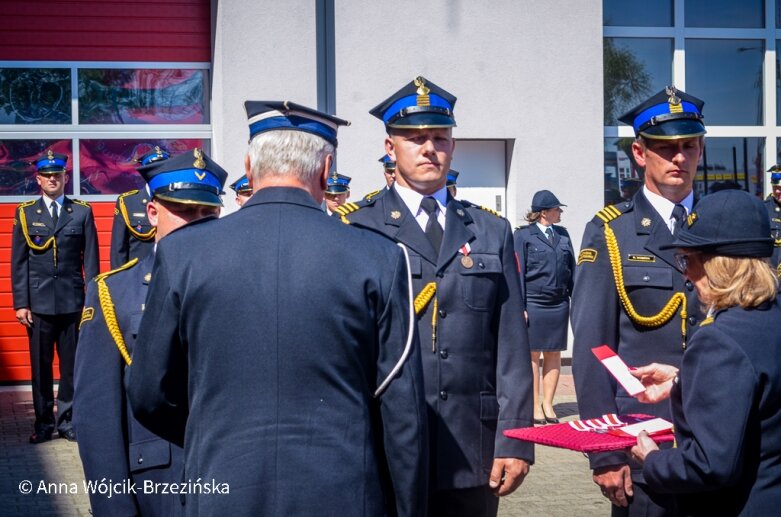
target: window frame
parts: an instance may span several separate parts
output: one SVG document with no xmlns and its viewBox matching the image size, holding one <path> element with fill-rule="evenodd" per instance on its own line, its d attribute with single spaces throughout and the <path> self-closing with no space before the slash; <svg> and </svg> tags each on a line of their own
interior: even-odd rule
<svg viewBox="0 0 781 517">
<path fill-rule="evenodd" d="M 707 129 L 706 142 L 708 137 L 764 138 L 764 163 L 763 167 L 765 171 L 778 160 L 777 144 L 781 136 L 781 127 L 776 112 L 777 108 L 776 55 L 777 40 L 781 40 L 781 28 L 776 29 L 776 0 L 765 0 L 765 28 L 685 28 L 685 0 L 673 0 L 673 27 L 647 27 L 603 26 L 603 38 L 673 38 L 672 80 L 676 87 L 686 91 L 685 39 L 748 39 L 763 40 L 765 47 L 763 66 L 763 124 L 756 126 L 707 125 L 707 110 L 705 120 Z M 632 127 L 625 125 L 618 126 L 604 126 L 603 138 L 634 138 L 634 133 Z M 763 190 L 766 197 L 771 190 L 769 183 L 769 173 L 765 172 Z"/>
<path fill-rule="evenodd" d="M 119 139 L 197 139 L 208 140 L 213 143 L 213 118 L 211 90 L 205 102 L 209 103 L 210 122 L 206 124 L 96 124 L 80 125 L 78 109 L 78 69 L 200 69 L 209 71 L 209 82 L 213 85 L 212 67 L 210 62 L 132 62 L 120 61 L 116 62 L 78 61 L 0 61 L 0 68 L 53 68 L 70 69 L 71 77 L 71 108 L 72 118 L 70 124 L 0 124 L 0 140 L 71 140 L 73 152 L 72 160 L 73 172 L 70 181 L 74 186 L 74 197 L 87 201 L 97 202 L 114 201 L 119 194 L 81 195 L 78 188 L 81 182 L 79 149 L 81 139 L 101 139 L 106 140 Z M 0 196 L 0 203 L 17 203 L 29 200 L 31 195 Z"/>
</svg>

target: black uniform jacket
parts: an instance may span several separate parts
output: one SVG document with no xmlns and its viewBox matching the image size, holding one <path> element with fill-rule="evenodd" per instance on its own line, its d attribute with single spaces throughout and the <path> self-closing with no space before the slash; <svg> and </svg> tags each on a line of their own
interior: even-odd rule
<svg viewBox="0 0 781 517">
<path fill-rule="evenodd" d="M 436 282 L 436 292 L 418 318 L 418 324 L 434 455 L 432 465 L 435 487 L 440 489 L 463 488 L 486 485 L 494 457 L 514 457 L 533 462 L 533 444 L 505 438 L 503 430 L 532 425 L 532 382 L 528 339 L 519 288 L 518 267 L 514 254 L 510 225 L 507 220 L 470 203 L 448 198 L 445 231 L 439 256 L 393 186 L 367 201 L 349 204 L 347 210 L 358 208 L 342 218 L 351 225 L 371 229 L 402 243 L 410 249 L 413 285 L 416 295 L 429 283 Z"/>
<path fill-rule="evenodd" d="M 78 438 L 79 452 L 87 481 L 100 483 L 103 478 L 117 482 L 129 479 L 137 485 L 137 493 L 118 493 L 109 498 L 98 493 L 89 493 L 92 512 L 95 516 L 166 516 L 184 513 L 179 496 L 143 491 L 144 482 L 169 483 L 181 482 L 183 478 L 184 458 L 183 450 L 147 430 L 135 418 L 128 405 L 123 381 L 126 363 L 118 345 L 107 325 L 104 309 L 114 314 L 119 334 L 128 354 L 132 355 L 150 279 L 153 257 L 149 257 L 127 269 L 101 275 L 105 288 L 102 304 L 98 292 L 97 281 L 90 282 L 81 324 L 74 371 L 75 385 L 73 421 Z"/>
<path fill-rule="evenodd" d="M 674 249 L 661 250 L 660 246 L 673 242 L 673 237 L 666 223 L 640 190 L 631 201 L 605 208 L 586 226 L 577 263 L 571 310 L 571 321 L 574 335 L 573 356 L 573 373 L 581 418 L 594 418 L 610 413 L 626 414 L 635 413 L 651 414 L 670 419 L 669 404 L 642 404 L 625 392 L 592 353 L 592 348 L 605 344 L 615 351 L 630 366 L 639 366 L 655 362 L 679 366 L 683 353 L 682 322 L 680 306 L 666 323 L 653 327 L 639 325 L 629 317 L 619 298 L 615 277 L 606 245 L 604 217 L 611 220 L 607 223 L 615 236 L 622 285 L 635 312 L 641 316 L 656 316 L 676 293 L 685 293 L 687 313 L 684 328 L 690 337 L 701 320 L 700 306 L 693 286 L 675 266 Z M 622 452 L 591 454 L 591 468 L 627 463 L 627 456 Z"/>
<path fill-rule="evenodd" d="M 521 270 L 520 278 L 522 294 L 525 306 L 528 294 L 552 300 L 557 299 L 561 300 L 570 296 L 573 289 L 573 285 L 575 262 L 574 252 L 568 232 L 564 227 L 552 225 L 553 233 L 553 240 L 551 244 L 536 223 L 516 228 L 513 235 L 514 247 L 520 262 Z"/>
<path fill-rule="evenodd" d="M 49 315 L 79 312 L 83 309 L 85 289 L 85 277 L 88 281 L 99 273 L 99 263 L 97 233 L 91 208 L 87 203 L 65 197 L 58 218 L 58 223 L 55 227 L 48 209 L 42 198 L 20 204 L 15 214 L 12 238 L 11 271 L 14 309 L 29 308 L 35 313 Z"/>
<path fill-rule="evenodd" d="M 771 194 L 764 202 L 767 209 L 770 220 L 771 235 L 774 240 L 774 250 L 771 260 L 771 264 L 776 270 L 780 278 L 781 276 L 781 204 L 776 201 L 774 197 Z"/>
<path fill-rule="evenodd" d="M 643 470 L 646 481 L 656 492 L 677 494 L 682 515 L 741 515 L 762 516 L 777 515 L 781 506 L 781 376 L 781 334 L 777 331 L 781 317 L 781 306 L 778 299 L 749 310 L 734 307 L 717 313 L 712 324 L 707 318 L 685 352 L 679 376 L 680 382 L 670 395 L 677 447 L 648 455 Z"/>
<path fill-rule="evenodd" d="M 145 190 L 133 190 L 120 195 L 117 200 L 115 206 L 111 237 L 110 256 L 110 264 L 112 269 L 116 269 L 134 258 L 142 259 L 151 253 L 154 248 L 154 241 L 155 229 L 150 225 L 146 212 L 146 206 L 149 200 L 149 196 Z"/>
<path fill-rule="evenodd" d="M 134 413 L 149 428 L 185 442 L 186 479 L 200 478 L 230 485 L 230 495 L 188 495 L 185 503 L 188 515 L 314 515 L 383 516 L 395 505 L 398 515 L 425 515 L 428 448 L 419 344 L 414 338 L 410 355 L 386 390 L 376 399 L 373 392 L 401 358 L 410 326 L 407 271 L 401 249 L 385 238 L 344 225 L 325 215 L 303 189 L 277 187 L 260 190 L 238 211 L 218 220 L 184 228 L 160 240 L 147 304 L 128 377 L 128 389 Z"/>
</svg>

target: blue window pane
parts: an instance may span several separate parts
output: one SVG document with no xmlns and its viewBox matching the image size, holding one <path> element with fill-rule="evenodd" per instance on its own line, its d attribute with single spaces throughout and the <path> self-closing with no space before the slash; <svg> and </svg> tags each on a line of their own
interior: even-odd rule
<svg viewBox="0 0 781 517">
<path fill-rule="evenodd" d="M 673 40 L 669 39 L 631 38 L 605 38 L 603 51 L 604 93 L 604 125 L 618 125 L 618 117 L 654 93 L 672 83 Z"/>
<path fill-rule="evenodd" d="M 698 167 L 694 186 L 695 196 L 701 196 L 725 188 L 738 188 L 749 192 L 761 198 L 764 191 L 764 175 L 763 161 L 764 139 L 760 138 L 734 138 L 706 137 L 702 161 Z"/>
<path fill-rule="evenodd" d="M 0 140 L 0 196 L 40 195 L 40 189 L 36 180 L 36 168 L 34 164 L 35 159 L 49 150 L 69 156 L 66 168 L 70 180 L 65 184 L 65 194 L 73 195 L 73 165 L 72 140 L 66 140 Z"/>
<path fill-rule="evenodd" d="M 71 88 L 70 69 L 42 69 L 0 68 L 0 124 L 71 124 Z"/>
<path fill-rule="evenodd" d="M 763 120 L 763 74 L 764 42 L 760 40 L 738 40 L 686 39 L 686 92 L 706 101 L 703 112 L 706 125 L 761 125 Z"/>
<path fill-rule="evenodd" d="M 685 0 L 685 27 L 717 27 L 740 28 L 764 28 L 764 0 Z"/>
<path fill-rule="evenodd" d="M 200 69 L 80 69 L 78 73 L 79 89 L 79 123 L 84 124 L 202 124 L 209 123 L 209 88 L 208 71 Z"/>
<path fill-rule="evenodd" d="M 603 0 L 603 25 L 608 26 L 666 27 L 673 26 L 673 13 L 672 0 L 655 0 L 651 2 L 644 0 Z"/>
<path fill-rule="evenodd" d="M 630 199 L 642 186 L 642 179 L 644 175 L 644 170 L 634 160 L 631 149 L 633 138 L 605 138 L 604 143 L 604 202 L 606 206 Z"/>
<path fill-rule="evenodd" d="M 110 139 L 91 140 L 83 139 L 80 143 L 80 169 L 81 183 L 80 188 L 82 195 L 119 194 L 131 190 L 144 188 L 145 183 L 136 170 L 138 165 L 137 159 L 158 146 L 170 152 L 173 157 L 197 147 L 202 149 L 208 154 L 210 150 L 210 140 L 192 139 L 150 139 L 146 140 Z"/>
</svg>

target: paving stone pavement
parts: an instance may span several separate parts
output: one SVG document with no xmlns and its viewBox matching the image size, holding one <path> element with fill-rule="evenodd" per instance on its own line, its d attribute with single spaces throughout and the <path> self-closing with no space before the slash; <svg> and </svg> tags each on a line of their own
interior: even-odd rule
<svg viewBox="0 0 781 517">
<path fill-rule="evenodd" d="M 0 387 L 0 516 L 89 516 L 89 501 L 82 483 L 84 478 L 76 444 L 57 438 L 43 444 L 33 445 L 28 443 L 34 417 L 29 387 Z M 601 495 L 592 481 L 586 458 L 575 452 L 547 447 L 537 446 L 536 461 L 524 483 L 514 494 L 502 499 L 499 511 L 499 517 L 551 516 L 569 516 L 576 512 L 579 516 L 604 516 L 610 514 L 610 504 Z M 571 375 L 562 375 L 554 406 L 559 416 L 566 420 L 577 418 L 577 409 Z M 24 495 L 20 490 L 29 488 L 32 492 Z M 30 486 L 22 485 L 29 480 Z"/>
</svg>

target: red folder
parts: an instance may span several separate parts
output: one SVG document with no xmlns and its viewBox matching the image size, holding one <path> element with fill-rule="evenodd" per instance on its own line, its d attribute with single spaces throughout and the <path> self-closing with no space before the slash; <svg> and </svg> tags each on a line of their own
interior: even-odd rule
<svg viewBox="0 0 781 517">
<path fill-rule="evenodd" d="M 585 431 L 577 430 L 567 421 L 562 423 L 537 427 L 518 428 L 505 431 L 503 435 L 512 438 L 544 445 L 562 448 L 588 453 L 620 450 L 632 447 L 638 442 L 636 437 L 625 433 L 616 428 L 600 429 L 593 429 Z M 649 415 L 633 414 L 617 417 L 626 425 L 656 418 Z M 673 431 L 664 431 L 657 433 L 650 434 L 651 438 L 658 443 L 675 441 Z"/>
</svg>

